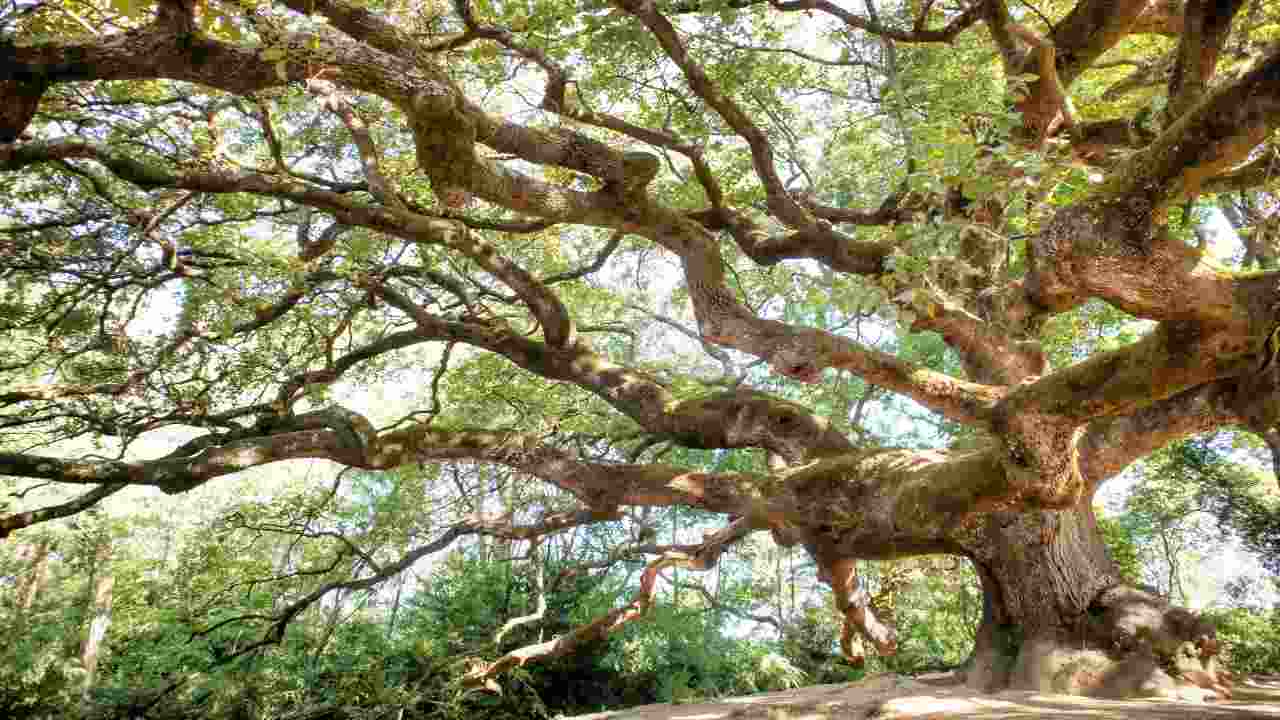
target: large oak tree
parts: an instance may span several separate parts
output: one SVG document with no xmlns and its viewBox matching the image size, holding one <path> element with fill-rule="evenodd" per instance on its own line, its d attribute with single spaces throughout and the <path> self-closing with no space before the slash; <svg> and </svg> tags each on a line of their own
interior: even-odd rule
<svg viewBox="0 0 1280 720">
<path fill-rule="evenodd" d="M 944 552 L 974 563 L 987 601 L 967 679 L 973 685 L 1131 694 L 1166 672 L 1213 671 L 1214 633 L 1192 614 L 1121 582 L 1091 514 L 1093 494 L 1129 464 L 1179 438 L 1240 425 L 1280 450 L 1276 349 L 1280 278 L 1260 224 L 1242 265 L 1214 258 L 1191 230 L 1216 197 L 1231 193 L 1228 218 L 1265 224 L 1276 155 L 1270 141 L 1280 118 L 1280 51 L 1269 44 L 1276 6 L 1267 0 L 1084 0 L 1035 6 L 1003 0 L 641 0 L 533 2 L 287 0 L 273 5 L 225 0 L 63 4 L 11 2 L 0 16 L 0 213 L 2 474 L 83 489 L 60 503 L 11 506 L 0 535 L 80 512 L 131 485 L 182 493 L 229 474 L 290 459 L 323 458 L 364 470 L 455 460 L 500 465 L 568 492 L 576 504 L 530 522 L 476 514 L 395 563 L 375 565 L 343 588 L 371 587 L 466 533 L 532 538 L 587 523 L 618 522 L 639 506 L 691 506 L 724 516 L 724 527 L 692 545 L 660 546 L 643 537 L 625 551 L 651 557 L 638 597 L 578 632 L 476 667 L 476 682 L 530 659 L 563 652 L 644 612 L 664 567 L 710 568 L 726 547 L 756 531 L 811 553 L 853 632 L 891 653 L 895 640 L 857 585 L 854 561 Z M 791 381 L 764 386 L 753 359 L 802 384 L 850 378 L 923 405 L 965 439 L 941 450 L 881 447 L 850 427 L 865 403 L 810 403 Z M 502 416 L 465 405 L 440 388 L 461 363 L 497 356 L 533 388 L 573 387 L 578 420 Z M 1147 323 L 1137 340 L 1049 362 L 1045 327 L 1101 303 Z M 329 399 L 325 389 L 340 381 L 366 387 L 395 378 L 422 385 L 429 404 L 385 428 Z M 726 370 L 719 380 L 672 371 L 632 344 L 641 322 L 678 332 Z M 654 444 L 758 453 L 757 471 L 707 472 L 645 459 Z M 198 436 L 149 461 L 123 454 L 141 435 L 170 425 L 200 429 Z M 645 277 L 675 291 L 673 309 L 638 306 L 654 294 L 622 289 L 641 265 L 670 260 L 670 272 Z M 912 361 L 903 342 L 877 342 L 896 326 L 902 340 L 936 332 L 952 365 Z M 118 457 L 40 451 L 41 442 L 114 441 Z M 264 641 L 333 585 L 290 603 Z"/>
</svg>

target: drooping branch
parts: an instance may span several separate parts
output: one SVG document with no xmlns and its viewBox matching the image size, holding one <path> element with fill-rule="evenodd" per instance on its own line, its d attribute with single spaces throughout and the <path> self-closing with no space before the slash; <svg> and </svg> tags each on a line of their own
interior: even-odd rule
<svg viewBox="0 0 1280 720">
<path fill-rule="evenodd" d="M 185 492 L 211 479 L 277 461 L 301 458 L 327 458 L 359 464 L 359 458 L 354 448 L 345 447 L 339 434 L 330 430 L 308 430 L 269 437 L 234 441 L 221 446 L 208 447 L 193 455 L 134 462 L 90 459 L 68 460 L 52 457 L 19 453 L 0 453 L 0 474 L 46 479 L 75 484 L 124 484 L 154 486 L 170 493 Z"/>
<path fill-rule="evenodd" d="M 214 435 L 196 440 L 163 458 L 147 461 L 71 460 L 15 453 L 0 454 L 0 474 L 46 479 L 75 484 L 127 484 L 156 486 L 169 493 L 182 493 L 217 477 L 287 459 L 322 458 L 365 469 L 390 469 L 412 462 L 465 460 L 496 463 L 539 478 L 571 494 L 593 511 L 611 513 L 619 506 L 685 506 L 741 516 L 754 527 L 780 530 L 839 526 L 847 529 L 839 547 L 832 548 L 831 557 L 874 557 L 914 551 L 945 551 L 955 546 L 950 534 L 970 512 L 1009 501 L 1055 503 L 1055 492 L 1072 492 L 1056 485 L 1045 487 L 1009 471 L 1001 446 L 961 452 L 913 451 L 844 451 L 795 469 L 782 469 L 772 477 L 741 473 L 707 473 L 659 464 L 600 463 L 579 459 L 576 454 L 544 444 L 539 438 L 508 432 L 436 428 L 418 423 L 375 435 L 359 417 L 338 407 L 285 419 L 268 436 L 245 430 L 221 441 Z M 804 417 L 797 406 L 791 415 L 755 417 L 741 411 L 743 404 L 728 395 L 689 409 L 685 417 L 693 423 L 702 411 L 709 418 L 729 419 L 726 437 L 757 426 L 788 428 Z M 760 444 L 761 440 L 747 436 L 740 440 Z M 761 403 L 761 410 L 777 403 Z"/>
<path fill-rule="evenodd" d="M 629 602 L 590 622 L 552 640 L 520 648 L 490 662 L 477 662 L 466 675 L 466 685 L 493 689 L 490 684 L 493 678 L 515 667 L 519 667 L 531 661 L 540 661 L 568 654 L 584 644 L 604 638 L 627 623 L 642 617 L 653 606 L 660 576 L 664 569 L 675 567 L 704 571 L 714 568 L 725 549 L 745 536 L 751 527 L 744 518 L 708 536 L 693 552 L 668 552 L 648 564 L 641 575 L 639 589 Z"/>
<path fill-rule="evenodd" d="M 409 551 L 394 562 L 372 566 L 375 571 L 363 577 L 326 582 L 273 614 L 243 614 L 226 618 L 196 631 L 192 637 L 205 636 L 226 625 L 255 622 L 267 624 L 267 628 L 259 639 L 220 659 L 215 665 L 223 665 L 236 658 L 254 653 L 264 647 L 282 643 L 288 625 L 304 611 L 333 592 L 369 590 L 408 570 L 421 559 L 445 550 L 460 538 L 476 534 L 534 540 L 568 528 L 617 519 L 615 516 L 588 510 L 549 515 L 541 522 L 520 526 L 512 524 L 509 519 L 492 519 L 473 517 L 454 524 L 433 541 Z M 336 554 L 320 574 L 336 569 L 347 554 L 362 554 L 349 543 L 343 543 L 344 550 Z"/>
<path fill-rule="evenodd" d="M 870 595 L 860 586 L 854 558 L 842 557 L 826 557 L 818 552 L 819 579 L 831 586 L 837 611 L 841 614 L 843 622 L 840 644 L 844 657 L 855 666 L 862 666 L 865 657 L 853 651 L 853 641 L 855 633 L 871 641 L 881 656 L 892 656 L 897 650 L 897 632 L 879 620 L 870 606 Z"/>
<path fill-rule="evenodd" d="M 273 434 L 257 435 L 247 430 L 220 444 L 216 436 L 208 436 L 163 458 L 146 461 L 120 461 L 100 459 L 71 460 L 21 453 L 0 453 L 0 474 L 46 479 L 73 484 L 118 484 L 152 486 L 169 493 L 183 493 L 217 477 L 285 460 L 309 458 L 329 459 L 353 467 L 385 469 L 423 460 L 474 460 L 499 463 L 541 478 L 581 498 L 589 507 L 610 509 L 619 505 L 688 505 L 728 513 L 760 515 L 760 479 L 748 474 L 718 475 L 659 465 L 606 464 L 585 462 L 568 453 L 542 444 L 538 439 L 511 433 L 470 430 L 442 430 L 418 424 L 375 435 L 366 419 L 337 407 L 281 420 Z"/>
<path fill-rule="evenodd" d="M 102 485 L 67 501 L 33 510 L 18 512 L 10 515 L 0 516 L 0 541 L 15 531 L 37 524 L 75 515 L 97 505 L 101 501 L 127 487 L 123 482 Z"/>
</svg>

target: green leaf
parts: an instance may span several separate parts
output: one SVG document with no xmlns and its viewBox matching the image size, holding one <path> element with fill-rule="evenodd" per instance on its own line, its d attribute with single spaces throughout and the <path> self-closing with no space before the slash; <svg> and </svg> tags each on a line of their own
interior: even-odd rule
<svg viewBox="0 0 1280 720">
<path fill-rule="evenodd" d="M 150 0 L 110 0 L 110 5 L 113 10 L 126 17 L 133 18 L 141 16 L 148 8 L 151 3 Z"/>
</svg>

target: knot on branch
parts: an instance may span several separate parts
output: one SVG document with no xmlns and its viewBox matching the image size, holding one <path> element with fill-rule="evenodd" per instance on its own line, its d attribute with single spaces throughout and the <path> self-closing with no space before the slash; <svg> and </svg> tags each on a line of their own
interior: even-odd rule
<svg viewBox="0 0 1280 720">
<path fill-rule="evenodd" d="M 412 99 L 412 105 L 409 109 L 412 115 L 433 118 L 444 116 L 458 109 L 458 100 L 445 86 L 434 84 L 429 84 L 417 92 Z"/>
<path fill-rule="evenodd" d="M 1023 413 L 1014 418 L 1004 427 L 998 429 L 1003 449 L 1002 465 L 1019 501 L 1027 505 L 1044 509 L 1065 509 L 1075 506 L 1083 496 L 1087 485 L 1080 468 L 1078 443 L 1085 431 L 1084 426 L 1065 428 L 1059 420 L 1031 413 Z"/>
<path fill-rule="evenodd" d="M 628 152 L 623 154 L 622 160 L 617 176 L 609 181 L 606 186 L 621 198 L 627 198 L 634 197 L 642 193 L 648 185 L 656 176 L 660 168 L 660 162 L 657 156 L 644 152 Z"/>
<path fill-rule="evenodd" d="M 475 145 L 477 137 L 477 121 L 461 105 L 459 98 L 448 88 L 434 87 L 416 93 L 408 109 L 418 165 L 430 178 L 440 200 L 447 208 L 458 209 L 466 207 L 471 199 L 469 188 L 476 162 Z"/>
<path fill-rule="evenodd" d="M 777 373 L 806 384 L 813 384 L 820 381 L 823 367 L 819 362 L 814 351 L 799 347 L 785 347 L 775 352 L 769 359 L 771 366 Z"/>
</svg>

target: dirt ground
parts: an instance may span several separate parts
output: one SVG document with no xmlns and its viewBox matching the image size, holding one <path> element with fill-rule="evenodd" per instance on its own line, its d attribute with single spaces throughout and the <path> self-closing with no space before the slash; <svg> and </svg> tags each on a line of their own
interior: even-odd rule
<svg viewBox="0 0 1280 720">
<path fill-rule="evenodd" d="M 578 716 L 572 720 L 729 720 L 979 720 L 1052 718 L 1077 718 L 1081 720 L 1208 720 L 1232 718 L 1280 718 L 1280 676 L 1258 677 L 1236 684 L 1231 701 L 1194 702 L 1156 699 L 1119 701 L 1026 692 L 1006 692 L 989 695 L 975 694 L 943 675 L 915 679 L 890 675 L 878 675 L 856 683 L 817 686 L 708 702 L 648 705 L 625 710 Z"/>
</svg>

